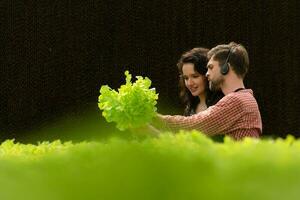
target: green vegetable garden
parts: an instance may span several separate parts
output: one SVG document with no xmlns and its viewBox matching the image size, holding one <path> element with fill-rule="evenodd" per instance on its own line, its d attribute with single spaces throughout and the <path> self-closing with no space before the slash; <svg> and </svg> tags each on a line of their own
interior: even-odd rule
<svg viewBox="0 0 300 200">
<path fill-rule="evenodd" d="M 102 142 L 63 143 L 57 141 L 35 145 L 25 145 L 7 141 L 1 144 L 0 151 L 0 165 L 1 199 L 112 199 L 254 199 L 298 199 L 300 194 L 299 186 L 300 182 L 299 168 L 300 164 L 300 142 L 291 137 L 286 139 L 268 140 L 256 140 L 248 138 L 241 142 L 235 142 L 226 137 L 224 143 L 216 143 L 199 132 L 182 132 L 176 135 L 169 133 L 164 134 L 157 138 L 129 139 L 113 138 Z"/>
<path fill-rule="evenodd" d="M 139 128 L 150 122 L 157 111 L 156 104 L 158 98 L 155 89 L 151 89 L 151 82 L 149 78 L 137 77 L 136 82 L 132 83 L 132 76 L 126 71 L 126 84 L 116 91 L 106 86 L 101 87 L 98 106 L 106 120 L 129 136 L 127 137 L 120 137 L 112 132 L 110 137 L 100 140 L 80 142 L 61 142 L 60 140 L 49 142 L 44 141 L 37 144 L 23 144 L 10 140 L 4 141 L 0 147 L 0 199 L 50 199 L 72 200 L 77 199 L 102 199 L 106 200 L 115 199 L 168 199 L 172 200 L 181 199 L 298 199 L 300 195 L 299 187 L 300 183 L 300 141 L 291 136 L 284 139 L 280 138 L 276 139 L 255 139 L 247 138 L 238 142 L 226 137 L 223 142 L 217 142 L 201 133 L 196 131 L 182 131 L 178 133 L 165 132 L 157 137 L 134 134 L 134 128 Z M 128 131 L 122 130 L 131 130 L 130 137 Z"/>
</svg>

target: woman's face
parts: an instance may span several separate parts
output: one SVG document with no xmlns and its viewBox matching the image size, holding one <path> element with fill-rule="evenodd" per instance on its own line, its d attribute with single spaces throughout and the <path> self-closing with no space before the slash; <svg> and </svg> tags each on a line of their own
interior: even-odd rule
<svg viewBox="0 0 300 200">
<path fill-rule="evenodd" d="M 185 85 L 194 97 L 195 96 L 199 96 L 205 94 L 206 84 L 207 84 L 207 80 L 205 76 L 195 71 L 193 63 L 184 63 L 182 67 L 183 77 L 185 84 Z"/>
</svg>

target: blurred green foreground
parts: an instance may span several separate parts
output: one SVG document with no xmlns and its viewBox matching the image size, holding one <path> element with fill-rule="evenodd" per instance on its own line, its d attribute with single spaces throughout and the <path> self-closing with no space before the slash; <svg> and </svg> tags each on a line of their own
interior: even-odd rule
<svg viewBox="0 0 300 200">
<path fill-rule="evenodd" d="M 117 137 L 95 141 L 75 143 L 69 142 L 63 143 L 59 141 L 38 143 L 38 145 L 16 143 L 11 140 L 4 141 L 0 147 L 0 200 L 7 200 L 13 199 L 48 200 L 102 199 L 107 200 L 114 199 L 131 200 L 135 199 L 144 200 L 168 199 L 172 200 L 183 199 L 298 199 L 300 195 L 300 141 L 291 137 L 274 140 L 270 139 L 256 140 L 247 138 L 241 142 L 235 142 L 226 137 L 224 143 L 217 143 L 198 132 L 181 132 L 180 134 L 174 135 L 166 133 L 158 138 L 123 138 Z"/>
</svg>

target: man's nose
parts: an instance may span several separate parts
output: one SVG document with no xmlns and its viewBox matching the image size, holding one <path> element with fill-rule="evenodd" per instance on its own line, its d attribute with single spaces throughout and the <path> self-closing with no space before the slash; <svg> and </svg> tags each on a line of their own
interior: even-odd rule
<svg viewBox="0 0 300 200">
<path fill-rule="evenodd" d="M 209 72 L 207 71 L 205 75 L 206 75 L 207 78 L 209 76 Z"/>
</svg>

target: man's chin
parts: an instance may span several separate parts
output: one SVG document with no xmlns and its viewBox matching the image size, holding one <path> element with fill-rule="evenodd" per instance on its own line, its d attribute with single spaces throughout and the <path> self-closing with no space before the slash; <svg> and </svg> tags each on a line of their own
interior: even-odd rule
<svg viewBox="0 0 300 200">
<path fill-rule="evenodd" d="M 209 89 L 212 91 L 214 91 L 214 87 L 212 83 L 210 81 L 209 84 Z"/>
<path fill-rule="evenodd" d="M 210 83 L 209 85 L 209 89 L 212 91 L 219 91 L 220 89 L 221 88 L 217 86 Z"/>
</svg>

